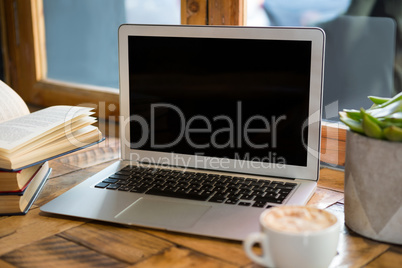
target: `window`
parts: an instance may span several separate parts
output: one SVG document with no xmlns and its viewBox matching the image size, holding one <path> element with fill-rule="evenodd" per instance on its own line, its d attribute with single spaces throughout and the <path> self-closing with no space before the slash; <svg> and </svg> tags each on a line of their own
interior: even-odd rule
<svg viewBox="0 0 402 268">
<path fill-rule="evenodd" d="M 117 90 L 119 86 L 118 47 L 117 30 L 122 23 L 161 24 L 180 24 L 180 2 L 173 0 L 88 0 L 84 1 L 78 0 L 43 0 L 44 13 L 48 78 L 57 80 L 105 87 Z"/>
<path fill-rule="evenodd" d="M 106 112 L 97 115 L 105 118 L 118 115 L 118 96 L 117 92 L 113 92 L 109 89 L 95 86 L 85 86 L 75 83 L 67 83 L 63 81 L 54 80 L 47 78 L 47 68 L 45 40 L 45 32 L 42 1 L 24 1 L 16 0 L 14 1 L 1 1 L 0 5 L 2 17 L 2 30 L 5 31 L 5 39 L 3 43 L 3 49 L 8 50 L 3 54 L 6 55 L 5 64 L 9 73 L 7 83 L 20 94 L 26 102 L 36 105 L 43 106 L 48 106 L 61 104 L 74 105 L 85 103 L 97 105 L 101 104 L 105 107 L 113 107 L 113 109 L 102 109 Z"/>
<path fill-rule="evenodd" d="M 53 45 L 61 40 L 66 42 L 66 38 L 71 32 L 64 32 L 56 27 L 47 23 L 52 17 L 60 24 L 74 24 L 75 19 L 85 16 L 84 8 L 88 9 L 89 4 L 94 4 L 98 7 L 105 6 L 113 9 L 114 15 L 113 23 L 116 25 L 125 21 L 120 17 L 126 17 L 126 22 L 137 23 L 133 9 L 141 10 L 138 16 L 144 14 L 144 10 L 151 10 L 156 6 L 163 7 L 165 14 L 176 16 L 173 23 L 180 23 L 179 17 L 182 23 L 201 24 L 187 19 L 192 14 L 203 12 L 201 22 L 206 25 L 206 14 L 209 15 L 209 24 L 242 24 L 239 14 L 243 14 L 243 0 L 229 0 L 209 1 L 210 11 L 206 12 L 207 1 L 185 0 L 149 0 L 145 1 L 137 0 L 89 0 L 85 1 L 75 0 L 12 0 L 0 2 L 0 6 L 2 13 L 2 28 L 5 32 L 4 46 L 7 50 L 5 62 L 9 73 L 7 81 L 27 102 L 41 106 L 48 106 L 60 104 L 67 104 L 74 105 L 82 103 L 92 103 L 96 105 L 101 104 L 105 107 L 117 107 L 113 109 L 104 109 L 104 113 L 97 115 L 107 119 L 111 116 L 118 116 L 118 93 L 116 89 L 116 68 L 105 66 L 103 72 L 114 72 L 111 77 L 102 81 L 103 77 L 94 78 L 90 69 L 87 68 L 85 77 L 91 80 L 72 79 L 68 73 L 64 72 L 63 65 L 56 68 L 54 64 L 61 48 Z M 54 10 L 58 4 L 63 11 L 72 10 L 77 7 L 78 2 L 82 10 L 75 10 L 75 15 L 66 19 Z M 174 3 L 175 7 L 181 7 L 180 14 L 178 8 L 173 11 L 165 8 L 169 3 Z M 57 37 L 48 39 L 48 34 L 59 30 L 59 41 Z M 98 54 L 93 53 L 87 56 L 96 63 Z M 59 59 L 59 63 L 69 59 L 69 53 L 63 53 L 64 58 Z M 79 74 L 82 70 L 77 67 L 71 70 Z M 116 67 L 117 62 L 115 57 L 110 64 Z M 191 11 L 186 16 L 187 6 L 191 6 Z M 165 21 L 154 21 L 158 23 L 169 23 Z M 99 23 L 105 23 L 105 20 L 98 20 Z M 74 43 L 68 43 L 71 49 Z M 106 20 L 110 23 L 110 17 Z M 112 26 L 101 26 L 107 28 Z M 117 32 L 115 39 L 117 43 Z"/>
<path fill-rule="evenodd" d="M 400 16 L 395 9 L 402 7 L 402 3 L 392 3 L 385 1 L 363 1 L 341 0 L 337 1 L 327 0 L 318 1 L 304 0 L 291 0 L 287 1 L 277 0 L 250 0 L 248 24 L 263 26 L 314 26 L 323 28 L 327 35 L 324 89 L 324 105 L 327 109 L 325 119 L 334 120 L 338 118 L 337 111 L 347 108 L 369 108 L 372 104 L 366 97 L 370 95 L 389 97 L 402 90 L 398 77 L 402 75 L 397 58 L 396 50 L 397 40 L 395 34 L 398 26 L 396 22 Z M 335 110 L 332 106 L 337 106 Z"/>
<path fill-rule="evenodd" d="M 5 1 L 1 0 L 0 4 L 2 33 L 5 38 L 2 44 L 5 66 L 7 65 L 6 82 L 22 96 L 25 101 L 37 106 L 48 106 L 62 104 L 74 105 L 81 104 L 91 104 L 97 108 L 99 117 L 107 119 L 111 117 L 116 118 L 119 112 L 118 87 L 117 41 L 117 26 L 125 22 L 138 22 L 134 17 L 136 8 L 143 8 L 148 10 L 148 14 L 153 11 L 154 7 L 164 8 L 166 6 L 156 5 L 154 0 L 145 1 L 135 0 L 89 0 L 85 1 L 77 0 L 15 0 Z M 176 6 L 176 12 L 169 11 L 169 16 L 175 16 L 175 22 L 180 24 L 180 2 L 175 0 L 162 0 L 166 2 L 174 2 Z M 79 20 L 86 18 L 88 23 L 83 25 L 92 26 L 91 30 L 79 24 Z M 105 37 L 103 41 L 94 41 L 96 35 Z M 92 44 L 82 43 L 83 39 L 91 40 Z M 91 32 L 92 36 L 85 36 L 84 30 Z M 112 48 L 112 52 L 104 52 L 107 48 Z M 94 9 L 92 13 L 88 11 L 92 5 Z M 86 66 L 81 66 L 82 62 L 87 62 Z M 104 16 L 109 13 L 109 17 Z M 91 69 L 91 65 L 96 67 Z"/>
</svg>

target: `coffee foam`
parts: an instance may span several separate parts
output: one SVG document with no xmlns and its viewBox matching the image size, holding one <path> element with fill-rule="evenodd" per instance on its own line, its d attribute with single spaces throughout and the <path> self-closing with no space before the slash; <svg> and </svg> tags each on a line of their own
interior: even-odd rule
<svg viewBox="0 0 402 268">
<path fill-rule="evenodd" d="M 335 216 L 328 212 L 316 208 L 308 207 L 286 206 L 278 207 L 271 209 L 269 213 L 267 213 L 263 219 L 263 223 L 268 227 L 280 231 L 295 233 L 312 232 L 322 230 L 327 228 L 334 224 L 337 220 Z"/>
</svg>

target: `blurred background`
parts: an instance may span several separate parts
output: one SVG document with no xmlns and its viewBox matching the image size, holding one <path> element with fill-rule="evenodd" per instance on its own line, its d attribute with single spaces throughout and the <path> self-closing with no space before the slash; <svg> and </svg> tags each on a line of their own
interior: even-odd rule
<svg viewBox="0 0 402 268">
<path fill-rule="evenodd" d="M 389 97 L 402 90 L 401 33 L 402 1 L 381 0 L 246 0 L 247 14 L 246 26 L 274 26 L 321 27 L 327 35 L 324 91 L 324 119 L 338 121 L 338 111 L 344 108 L 368 108 L 370 104 L 366 97 L 372 95 Z M 180 24 L 180 0 L 43 0 L 43 11 L 45 23 L 46 56 L 47 62 L 47 78 L 62 81 L 105 87 L 118 91 L 119 81 L 118 72 L 117 29 L 122 23 L 156 24 Z M 3 67 L 0 63 L 0 80 L 4 75 Z"/>
</svg>

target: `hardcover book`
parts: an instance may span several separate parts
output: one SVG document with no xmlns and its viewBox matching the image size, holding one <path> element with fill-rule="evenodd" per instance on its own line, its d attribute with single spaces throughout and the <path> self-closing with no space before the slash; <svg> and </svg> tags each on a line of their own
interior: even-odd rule
<svg viewBox="0 0 402 268">
<path fill-rule="evenodd" d="M 26 214 L 40 193 L 43 187 L 51 172 L 51 168 L 49 168 L 48 162 L 45 162 L 39 166 L 39 168 L 33 175 L 25 186 L 21 190 L 17 191 L 0 192 L 0 216 L 9 215 L 22 215 Z"/>
</svg>

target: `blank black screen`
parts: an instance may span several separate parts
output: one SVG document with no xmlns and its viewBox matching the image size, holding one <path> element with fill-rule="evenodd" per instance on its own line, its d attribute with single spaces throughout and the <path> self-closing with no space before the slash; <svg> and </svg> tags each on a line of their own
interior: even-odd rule
<svg viewBox="0 0 402 268">
<path fill-rule="evenodd" d="M 284 162 L 291 165 L 306 166 L 307 160 L 307 152 L 305 148 L 307 137 L 307 128 L 302 128 L 308 116 L 309 101 L 311 41 L 298 41 L 246 39 L 201 38 L 129 36 L 129 61 L 130 113 L 133 117 L 130 123 L 131 149 L 148 150 L 234 159 L 275 162 Z"/>
</svg>

